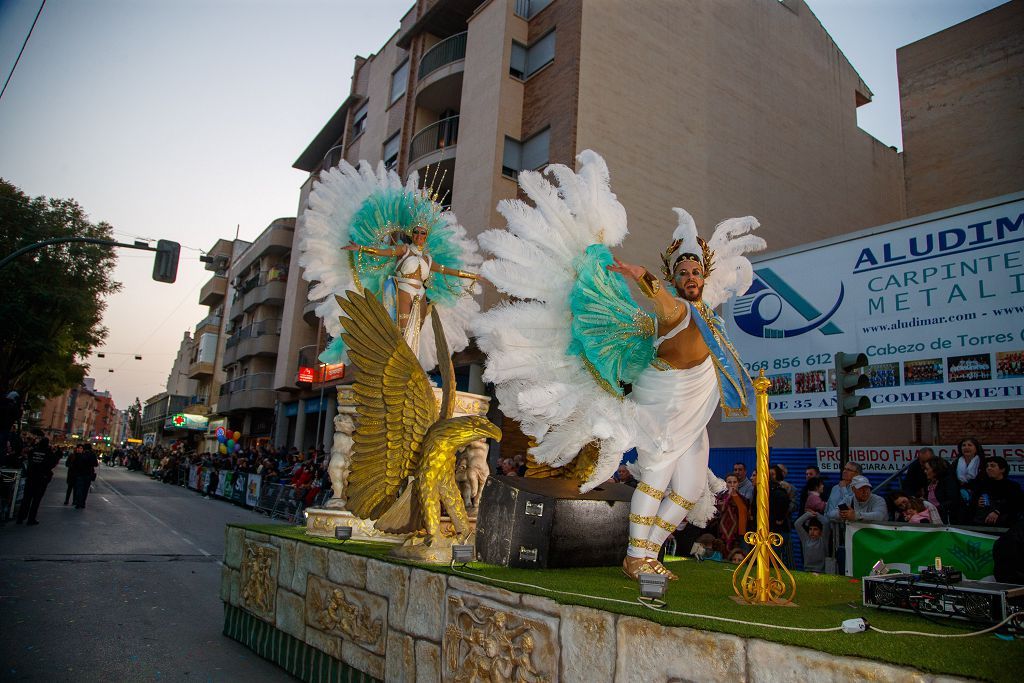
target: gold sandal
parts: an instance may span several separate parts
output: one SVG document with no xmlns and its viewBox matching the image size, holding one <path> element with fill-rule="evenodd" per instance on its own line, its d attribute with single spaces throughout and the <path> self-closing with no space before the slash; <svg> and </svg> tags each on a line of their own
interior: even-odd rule
<svg viewBox="0 0 1024 683">
<path fill-rule="evenodd" d="M 647 558 L 647 561 L 644 566 L 652 573 L 664 575 L 670 580 L 678 580 L 678 576 L 676 575 L 655 558 Z"/>
<path fill-rule="evenodd" d="M 647 566 L 649 558 L 643 557 L 634 557 L 627 555 L 623 561 L 622 570 L 625 575 L 632 580 L 637 580 L 638 574 L 642 572 Z"/>
</svg>

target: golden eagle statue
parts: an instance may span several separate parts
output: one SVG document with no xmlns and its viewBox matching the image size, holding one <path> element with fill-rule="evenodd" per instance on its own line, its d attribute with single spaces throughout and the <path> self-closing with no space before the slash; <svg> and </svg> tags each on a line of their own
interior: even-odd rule
<svg viewBox="0 0 1024 683">
<path fill-rule="evenodd" d="M 350 512 L 363 519 L 377 519 L 375 526 L 386 533 L 410 533 L 426 530 L 425 547 L 435 546 L 442 535 L 440 526 L 442 502 L 454 525 L 458 542 L 464 542 L 471 534 L 468 515 L 454 475 L 456 451 L 471 442 L 484 438 L 501 439 L 501 430 L 481 416 L 452 417 L 455 403 L 455 376 L 447 344 L 437 312 L 430 308 L 442 382 L 442 401 L 439 409 L 428 377 L 381 303 L 372 294 L 349 291 L 346 298 L 336 297 L 344 315 L 339 318 L 344 329 L 342 336 L 356 369 L 354 385 L 357 420 L 347 492 Z"/>
</svg>

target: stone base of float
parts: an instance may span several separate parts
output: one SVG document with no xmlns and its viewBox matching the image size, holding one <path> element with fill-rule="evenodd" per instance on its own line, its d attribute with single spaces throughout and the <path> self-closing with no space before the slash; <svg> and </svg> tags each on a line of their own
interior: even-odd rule
<svg viewBox="0 0 1024 683">
<path fill-rule="evenodd" d="M 864 659 L 836 656 L 804 648 L 688 628 L 664 626 L 642 619 L 579 606 L 561 605 L 547 598 L 512 592 L 464 578 L 396 564 L 237 527 L 228 527 L 221 593 L 225 608 L 224 633 L 306 681 L 376 680 L 430 682 L 483 679 L 495 681 L 536 680 L 571 682 L 723 681 L 731 682 L 880 680 L 917 683 L 962 680 Z"/>
</svg>

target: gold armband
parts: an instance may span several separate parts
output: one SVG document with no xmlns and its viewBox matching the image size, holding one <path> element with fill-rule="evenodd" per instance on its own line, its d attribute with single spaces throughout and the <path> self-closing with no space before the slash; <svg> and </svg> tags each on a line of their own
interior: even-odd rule
<svg viewBox="0 0 1024 683">
<path fill-rule="evenodd" d="M 654 298 L 657 293 L 661 290 L 661 285 L 658 279 L 649 272 L 645 271 L 643 275 L 637 280 L 638 287 L 645 296 L 649 298 Z"/>
<path fill-rule="evenodd" d="M 358 249 L 360 253 L 368 253 L 375 256 L 381 256 L 380 251 L 372 247 L 362 245 L 358 245 Z"/>
</svg>

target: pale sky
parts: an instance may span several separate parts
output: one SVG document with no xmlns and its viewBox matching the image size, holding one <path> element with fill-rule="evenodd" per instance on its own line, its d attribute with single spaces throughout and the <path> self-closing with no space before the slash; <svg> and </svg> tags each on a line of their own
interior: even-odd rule
<svg viewBox="0 0 1024 683">
<path fill-rule="evenodd" d="M 197 258 L 220 237 L 253 240 L 275 217 L 294 216 L 305 173 L 290 167 L 348 94 L 354 55 L 370 55 L 390 38 L 413 0 L 48 0 L 0 105 L 0 175 L 29 194 L 77 199 L 93 220 L 111 222 L 119 239 L 167 238 L 183 244 L 178 279 L 173 286 L 151 281 L 151 253 L 121 250 L 114 277 L 125 289 L 109 299 L 105 322 L 110 331 L 103 359 L 89 359 L 98 389 L 111 391 L 118 409 L 162 391 L 183 334 L 203 318 L 208 310 L 197 303 L 199 289 L 209 276 Z M 1003 4 L 1001 0 L 808 0 L 812 9 L 875 95 L 874 102 L 859 109 L 859 125 L 884 143 L 902 149 L 895 49 Z M 0 0 L 0 77 L 5 81 L 40 5 L 40 0 Z"/>
</svg>

